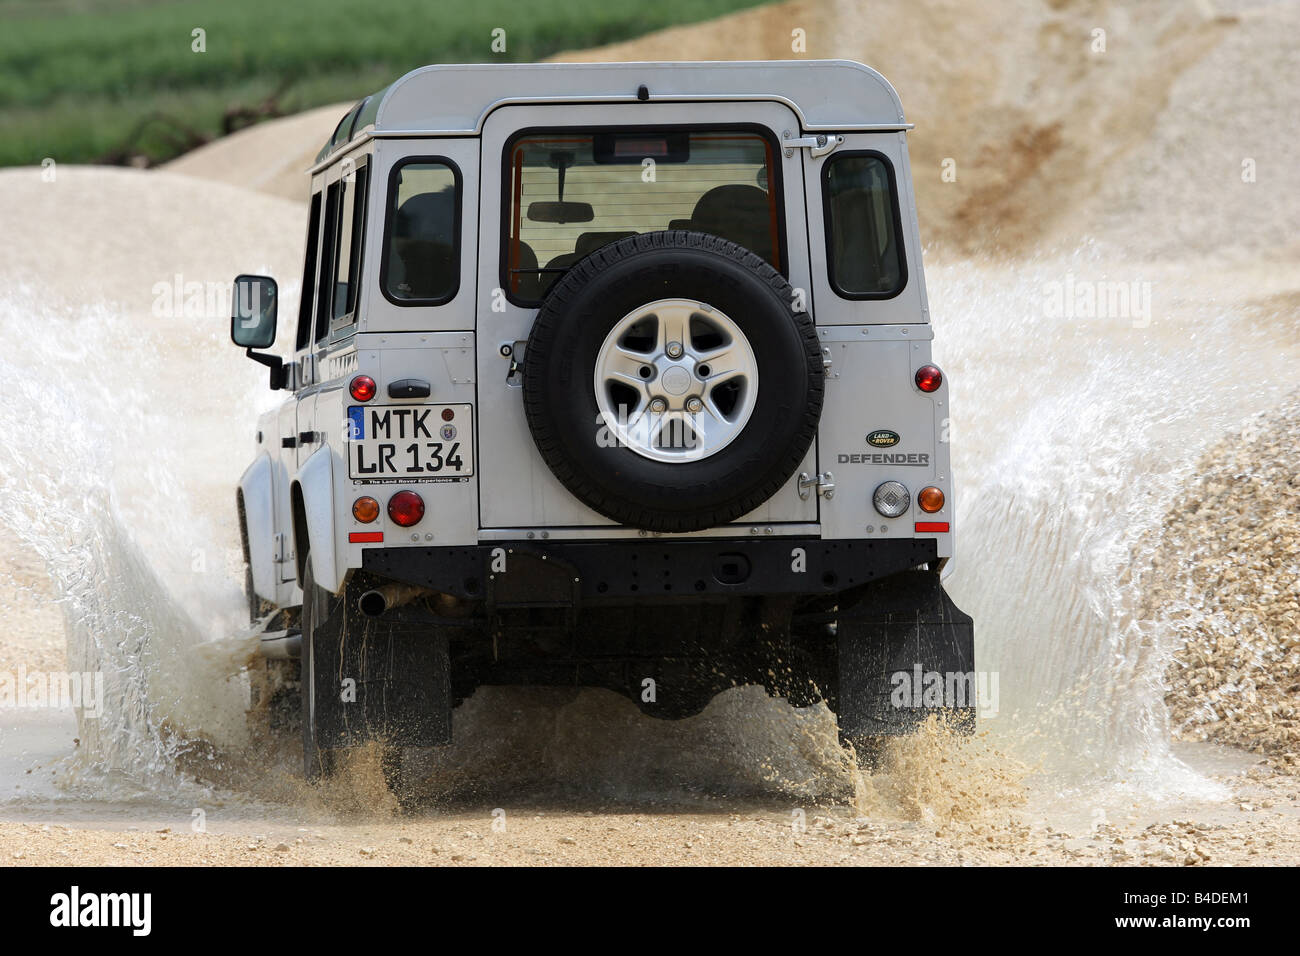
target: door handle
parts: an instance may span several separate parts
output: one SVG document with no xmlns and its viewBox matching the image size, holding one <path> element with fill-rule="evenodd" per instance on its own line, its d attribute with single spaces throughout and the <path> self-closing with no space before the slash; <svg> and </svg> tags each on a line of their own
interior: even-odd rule
<svg viewBox="0 0 1300 956">
<path fill-rule="evenodd" d="M 388 395 L 392 398 L 428 398 L 431 393 L 431 386 L 429 382 L 419 379 L 409 378 L 391 382 L 388 386 Z"/>
</svg>

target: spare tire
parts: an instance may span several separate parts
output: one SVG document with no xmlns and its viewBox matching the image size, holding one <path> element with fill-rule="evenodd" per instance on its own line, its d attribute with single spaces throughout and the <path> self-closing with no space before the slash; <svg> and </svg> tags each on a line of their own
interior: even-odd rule
<svg viewBox="0 0 1300 956">
<path fill-rule="evenodd" d="M 806 311 L 796 311 L 794 289 L 766 260 L 734 243 L 693 231 L 667 231 L 640 235 L 607 244 L 573 265 L 547 294 L 530 333 L 523 362 L 524 403 L 529 427 L 540 454 L 562 484 L 589 507 L 618 522 L 653 531 L 691 532 L 733 521 L 762 504 L 786 482 L 803 459 L 816 433 L 826 383 L 815 326 Z"/>
</svg>

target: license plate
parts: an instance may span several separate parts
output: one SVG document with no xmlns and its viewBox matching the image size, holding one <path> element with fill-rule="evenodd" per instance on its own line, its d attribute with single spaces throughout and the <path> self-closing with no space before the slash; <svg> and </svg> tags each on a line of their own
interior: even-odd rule
<svg viewBox="0 0 1300 956">
<path fill-rule="evenodd" d="M 352 406 L 348 408 L 349 430 L 348 440 L 349 476 L 358 481 L 398 483 L 416 481 L 452 481 L 467 478 L 474 473 L 472 438 L 472 405 L 418 405 Z"/>
</svg>

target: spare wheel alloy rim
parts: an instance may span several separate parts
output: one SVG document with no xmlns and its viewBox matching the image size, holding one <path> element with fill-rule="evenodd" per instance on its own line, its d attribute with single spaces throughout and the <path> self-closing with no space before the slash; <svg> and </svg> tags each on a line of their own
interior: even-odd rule
<svg viewBox="0 0 1300 956">
<path fill-rule="evenodd" d="M 672 298 L 654 301 L 629 312 L 611 330 L 597 354 L 594 371 L 595 398 L 604 424 L 620 443 L 645 458 L 666 462 L 686 462 L 710 457 L 729 445 L 744 429 L 754 409 L 758 391 L 757 363 L 747 339 L 734 321 L 715 308 L 695 300 Z"/>
</svg>

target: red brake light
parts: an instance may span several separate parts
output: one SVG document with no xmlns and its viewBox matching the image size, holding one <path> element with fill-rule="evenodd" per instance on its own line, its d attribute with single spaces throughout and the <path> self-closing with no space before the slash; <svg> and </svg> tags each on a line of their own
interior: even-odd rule
<svg viewBox="0 0 1300 956">
<path fill-rule="evenodd" d="M 409 527 L 418 523 L 424 515 L 425 507 L 423 500 L 419 495 L 411 491 L 401 491 L 391 497 L 387 506 L 389 517 L 397 524 L 403 527 Z"/>
<path fill-rule="evenodd" d="M 936 391 L 942 384 L 942 374 L 936 366 L 926 365 L 918 369 L 915 375 L 916 386 L 922 391 L 928 393 Z"/>
<path fill-rule="evenodd" d="M 372 377 L 364 375 L 357 375 L 350 381 L 350 392 L 354 400 L 365 402 L 373 398 L 378 390 L 376 384 Z"/>
</svg>

